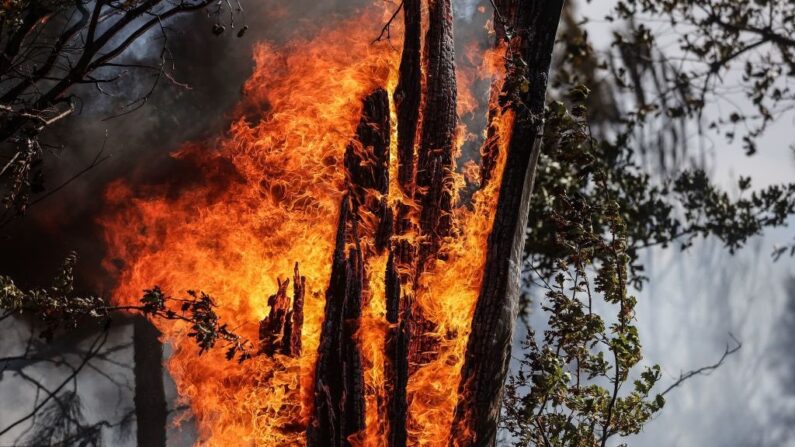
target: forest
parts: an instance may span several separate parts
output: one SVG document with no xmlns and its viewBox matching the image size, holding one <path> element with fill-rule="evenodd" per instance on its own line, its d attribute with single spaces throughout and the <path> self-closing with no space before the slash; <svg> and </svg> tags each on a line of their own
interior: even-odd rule
<svg viewBox="0 0 795 447">
<path fill-rule="evenodd" d="M 795 3 L 785 0 L 374 0 L 4 0 L 0 6 L 0 447 L 95 446 L 520 447 L 795 446 L 795 174 Z"/>
</svg>

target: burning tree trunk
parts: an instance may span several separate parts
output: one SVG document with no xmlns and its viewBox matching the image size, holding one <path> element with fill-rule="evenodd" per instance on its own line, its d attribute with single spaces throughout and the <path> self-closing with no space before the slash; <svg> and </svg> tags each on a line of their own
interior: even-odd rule
<svg viewBox="0 0 795 447">
<path fill-rule="evenodd" d="M 426 35 L 425 51 L 426 79 L 426 91 L 422 113 L 422 127 L 417 166 L 415 199 L 421 207 L 420 221 L 420 231 L 424 238 L 420 250 L 418 270 L 423 271 L 425 262 L 430 255 L 438 252 L 443 238 L 450 235 L 452 228 L 453 155 L 457 120 L 456 109 L 457 91 L 455 73 L 452 7 L 450 0 L 431 0 L 429 7 L 429 28 Z"/>
<path fill-rule="evenodd" d="M 388 421 L 387 444 L 391 447 L 407 445 L 408 406 L 406 388 L 411 373 L 434 355 L 436 340 L 425 334 L 436 329 L 412 300 L 421 274 L 433 271 L 434 260 L 444 258 L 444 240 L 453 236 L 453 182 L 457 91 L 455 74 L 451 0 L 431 0 L 423 57 L 420 61 L 420 0 L 406 0 L 403 5 L 406 34 L 395 98 L 398 120 L 398 182 L 401 192 L 391 247 L 392 223 L 386 196 L 388 191 L 389 129 L 388 96 L 380 89 L 366 98 L 356 136 L 346 149 L 345 162 L 348 191 L 342 203 L 315 376 L 315 414 L 307 433 L 309 446 L 348 446 L 353 435 L 364 429 L 364 397 L 361 353 L 357 336 L 365 283 L 364 267 L 370 246 L 358 238 L 371 239 L 376 253 L 390 247 L 385 275 L 387 332 L 385 346 L 385 401 L 380 412 Z M 503 14 L 498 13 L 498 35 L 510 39 L 508 75 L 499 94 L 514 113 L 513 127 L 488 250 L 483 282 L 472 325 L 460 387 L 462 397 L 456 410 L 452 441 L 461 445 L 494 445 L 502 388 L 507 370 L 519 282 L 518 269 L 535 166 L 538 156 L 546 83 L 562 0 L 505 0 L 501 2 Z M 484 151 L 484 169 L 491 174 L 497 155 L 497 144 Z M 411 212 L 416 212 L 417 228 L 413 228 Z M 526 93 L 518 86 L 531 85 Z M 416 211 L 411 211 L 409 200 L 413 200 Z"/>
<path fill-rule="evenodd" d="M 442 250 L 443 240 L 452 234 L 453 226 L 452 216 L 454 180 L 452 175 L 455 168 L 453 157 L 457 119 L 456 109 L 457 91 L 455 72 L 452 7 L 451 0 L 432 0 L 429 5 L 428 29 L 425 42 L 425 94 L 422 111 L 422 125 L 417 162 L 415 201 L 420 207 L 419 220 L 419 243 L 415 274 L 415 288 L 420 275 L 432 268 L 433 260 L 444 257 Z M 412 333 L 409 351 L 410 364 L 413 371 L 433 358 L 437 340 L 427 334 L 434 332 L 435 325 L 423 316 L 420 307 L 412 309 L 411 325 Z"/>
<path fill-rule="evenodd" d="M 412 267 L 416 254 L 413 245 L 404 237 L 413 231 L 410 216 L 410 205 L 405 202 L 413 197 L 415 189 L 415 145 L 420 116 L 420 108 L 422 96 L 421 24 L 421 0 L 405 0 L 403 4 L 404 28 L 404 37 L 398 82 L 393 97 L 397 113 L 397 143 L 398 183 L 403 197 L 397 205 L 397 218 L 395 224 L 395 240 L 390 252 L 385 274 L 387 321 L 390 325 L 386 335 L 385 352 L 385 385 L 386 404 L 381 414 L 386 414 L 387 447 L 402 447 L 406 445 L 408 404 L 406 390 L 409 372 L 409 354 L 411 313 L 410 292 L 407 288 L 413 281 Z"/>
<path fill-rule="evenodd" d="M 350 446 L 348 438 L 364 429 L 365 408 L 362 364 L 359 343 L 355 336 L 361 313 L 363 282 L 364 278 L 361 248 L 359 244 L 358 225 L 350 210 L 350 198 L 346 195 L 343 199 L 337 232 L 330 283 L 326 293 L 326 306 L 316 367 L 315 386 L 315 414 L 307 432 L 307 446 Z M 356 246 L 346 255 L 346 246 L 350 243 Z"/>
<path fill-rule="evenodd" d="M 406 388 L 408 383 L 409 371 L 409 345 L 411 338 L 411 309 L 401 291 L 400 277 L 397 270 L 394 252 L 390 252 L 385 273 L 386 279 L 386 297 L 387 311 L 386 318 L 390 326 L 386 337 L 385 392 L 387 397 L 386 414 L 388 425 L 388 447 L 400 447 L 405 446 L 407 441 L 406 422 L 408 407 Z"/>
<path fill-rule="evenodd" d="M 390 125 L 388 94 L 385 89 L 377 89 L 364 100 L 361 120 L 357 127 L 356 136 L 347 146 L 345 156 L 345 164 L 348 186 L 351 192 L 352 209 L 359 220 L 366 223 L 366 232 L 373 235 L 376 251 L 380 253 L 384 250 L 392 235 L 393 217 L 392 211 L 387 202 L 389 183 L 389 161 Z"/>
<path fill-rule="evenodd" d="M 388 173 L 390 129 L 388 94 L 384 89 L 378 89 L 364 99 L 362 115 L 355 137 L 347 146 L 344 161 L 349 192 L 344 196 L 339 219 L 330 283 L 326 295 L 326 306 L 316 369 L 315 398 L 315 415 L 307 434 L 309 446 L 350 446 L 349 438 L 365 428 L 365 401 L 362 359 L 357 333 L 360 322 L 363 292 L 366 288 L 364 270 L 364 254 L 360 239 L 360 221 L 366 224 L 362 235 L 372 238 L 376 252 L 383 251 L 392 236 L 392 211 L 387 202 L 389 179 Z M 350 245 L 355 246 L 349 252 L 346 259 L 345 249 Z"/>
<path fill-rule="evenodd" d="M 133 319 L 134 372 L 135 380 L 135 394 L 134 399 L 136 416 L 137 436 L 137 445 L 144 447 L 166 447 L 167 408 L 163 380 L 163 367 L 162 362 L 163 348 L 158 338 L 161 333 L 143 316 L 138 316 Z"/>
<path fill-rule="evenodd" d="M 529 201 L 534 179 L 543 124 L 542 116 L 552 50 L 562 7 L 563 0 L 508 0 L 501 2 L 504 6 L 502 18 L 516 33 L 510 43 L 509 59 L 514 61 L 508 72 L 505 87 L 513 102 L 515 117 L 492 230 L 488 240 L 488 251 L 481 289 L 475 311 L 460 383 L 461 398 L 454 418 L 453 439 L 458 446 L 492 446 L 496 444 L 497 427 L 504 383 L 508 369 L 514 322 L 517 315 L 521 253 L 523 248 Z M 518 83 L 529 83 L 527 93 L 519 93 Z"/>
</svg>

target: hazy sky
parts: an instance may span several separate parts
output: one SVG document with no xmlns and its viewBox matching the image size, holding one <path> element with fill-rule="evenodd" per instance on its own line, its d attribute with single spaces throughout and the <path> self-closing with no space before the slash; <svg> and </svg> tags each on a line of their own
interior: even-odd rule
<svg viewBox="0 0 795 447">
<path fill-rule="evenodd" d="M 700 242 L 684 253 L 676 249 L 651 251 L 646 257 L 650 283 L 639 295 L 637 317 L 647 363 L 660 363 L 664 374 L 663 386 L 676 380 L 680 373 L 714 363 L 721 357 L 731 333 L 743 343 L 742 349 L 710 376 L 694 378 L 667 396 L 668 403 L 660 416 L 648 425 L 642 434 L 628 444 L 639 447 L 676 446 L 768 446 L 795 445 L 795 438 L 776 439 L 787 423 L 780 417 L 795 413 L 795 397 L 792 393 L 792 376 L 786 373 L 795 358 L 791 342 L 793 332 L 791 307 L 795 297 L 785 283 L 795 275 L 795 262 L 789 257 L 774 263 L 770 255 L 773 245 L 793 242 L 795 219 L 790 219 L 790 227 L 766 232 L 764 237 L 755 238 L 749 246 L 733 257 L 715 241 Z M 713 178 L 731 189 L 740 175 L 752 177 L 756 188 L 795 180 L 793 116 L 789 115 L 777 121 L 760 141 L 758 153 L 748 158 L 739 146 L 728 144 L 719 137 L 707 137 L 708 166 Z M 590 4 L 580 3 L 580 14 L 588 18 L 590 36 L 599 49 L 609 43 L 614 25 L 602 20 L 612 0 L 601 0 Z M 650 26 L 667 27 L 662 22 Z"/>
</svg>

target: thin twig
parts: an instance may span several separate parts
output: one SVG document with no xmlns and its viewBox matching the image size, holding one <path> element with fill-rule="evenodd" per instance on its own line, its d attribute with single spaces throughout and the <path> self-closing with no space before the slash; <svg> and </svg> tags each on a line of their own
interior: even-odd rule
<svg viewBox="0 0 795 447">
<path fill-rule="evenodd" d="M 398 6 L 395 11 L 387 22 L 383 27 L 378 37 L 370 43 L 373 44 L 382 40 L 385 36 L 388 41 L 390 38 L 390 26 L 396 17 L 399 12 L 403 9 L 404 4 L 404 0 L 402 0 Z"/>
<path fill-rule="evenodd" d="M 693 370 L 686 373 L 681 373 L 678 379 L 661 393 L 660 395 L 664 396 L 675 388 L 679 386 L 684 382 L 693 377 L 699 375 L 709 375 L 722 365 L 726 359 L 726 358 L 735 353 L 742 347 L 742 343 L 733 335 L 730 333 L 729 335 L 736 344 L 737 345 L 731 349 L 728 343 L 727 344 L 724 352 L 720 358 L 716 363 Z"/>
</svg>

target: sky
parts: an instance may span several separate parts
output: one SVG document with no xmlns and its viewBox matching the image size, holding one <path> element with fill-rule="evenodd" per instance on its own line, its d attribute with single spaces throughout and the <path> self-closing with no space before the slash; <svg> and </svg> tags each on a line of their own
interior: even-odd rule
<svg viewBox="0 0 795 447">
<path fill-rule="evenodd" d="M 764 236 L 755 238 L 734 257 L 713 240 L 702 241 L 684 253 L 676 249 L 654 250 L 645 254 L 650 282 L 638 295 L 637 319 L 647 364 L 660 364 L 663 372 L 663 386 L 676 380 L 680 373 L 716 363 L 729 343 L 733 347 L 732 335 L 742 343 L 742 348 L 712 374 L 693 378 L 668 395 L 666 407 L 629 445 L 639 447 L 676 446 L 795 446 L 795 437 L 780 438 L 789 422 L 781 418 L 795 413 L 795 396 L 792 392 L 792 376 L 788 373 L 795 357 L 791 342 L 795 333 L 791 311 L 795 293 L 787 284 L 795 275 L 795 261 L 785 257 L 774 263 L 770 254 L 774 246 L 791 242 L 795 236 L 795 220 L 790 218 L 789 227 L 765 232 Z M 756 188 L 790 182 L 795 178 L 795 153 L 790 148 L 795 142 L 792 131 L 794 122 L 792 114 L 780 118 L 760 140 L 758 153 L 748 158 L 738 144 L 729 144 L 720 138 L 708 135 L 707 166 L 712 178 L 731 191 L 739 176 L 750 176 Z M 579 2 L 579 14 L 589 19 L 588 32 L 597 49 L 608 46 L 614 25 L 602 19 L 613 0 L 601 0 L 590 3 Z"/>
</svg>

